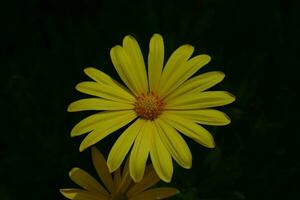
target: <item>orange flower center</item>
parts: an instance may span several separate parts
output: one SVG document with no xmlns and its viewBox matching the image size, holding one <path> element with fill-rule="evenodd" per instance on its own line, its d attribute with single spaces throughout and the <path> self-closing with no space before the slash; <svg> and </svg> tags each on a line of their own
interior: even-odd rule
<svg viewBox="0 0 300 200">
<path fill-rule="evenodd" d="M 143 94 L 136 98 L 135 107 L 136 108 L 134 108 L 137 114 L 141 117 L 149 120 L 153 120 L 159 116 L 163 110 L 165 104 L 159 96 L 152 92 L 151 93 L 145 94 Z"/>
</svg>

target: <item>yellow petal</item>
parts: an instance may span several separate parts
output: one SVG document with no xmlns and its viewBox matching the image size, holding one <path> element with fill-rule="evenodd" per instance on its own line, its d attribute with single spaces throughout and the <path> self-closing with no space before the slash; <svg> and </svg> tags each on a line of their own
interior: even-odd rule
<svg viewBox="0 0 300 200">
<path fill-rule="evenodd" d="M 134 196 L 139 193 L 151 187 L 157 183 L 160 179 L 157 175 L 154 168 L 153 169 L 153 165 L 148 165 L 145 170 L 145 174 L 141 182 L 137 183 L 136 183 L 131 187 L 127 193 L 127 195 L 129 198 Z"/>
<path fill-rule="evenodd" d="M 178 69 L 173 71 L 175 72 L 173 74 L 171 77 L 170 76 L 166 85 L 162 91 L 162 97 L 164 97 L 169 94 L 171 93 L 177 88 L 185 81 L 202 67 L 207 64 L 210 60 L 210 57 L 207 55 L 198 55 L 189 60 L 186 64 L 181 67 L 178 67 Z"/>
<path fill-rule="evenodd" d="M 79 168 L 73 168 L 69 173 L 69 175 L 72 180 L 73 181 L 80 186 L 89 191 L 96 192 L 100 193 L 104 195 L 108 195 L 108 193 L 103 187 L 103 186 L 98 183 L 93 177 L 83 170 Z"/>
<path fill-rule="evenodd" d="M 81 92 L 87 94 L 95 96 L 109 100 L 115 101 L 123 103 L 130 103 L 134 102 L 135 99 L 134 98 L 131 94 L 119 88 L 109 86 L 109 85 L 100 84 L 96 82 L 88 81 L 84 82 L 82 82 L 77 85 L 76 84 L 76 89 Z"/>
<path fill-rule="evenodd" d="M 172 177 L 173 172 L 173 168 L 172 159 L 169 152 L 168 151 L 162 142 L 159 135 L 158 136 L 157 130 L 154 124 L 153 124 L 151 129 L 152 135 L 152 140 L 150 148 L 150 154 L 151 160 L 156 171 L 158 176 L 164 181 L 166 182 L 170 182 Z"/>
<path fill-rule="evenodd" d="M 141 129 L 136 139 L 130 155 L 129 168 L 131 177 L 135 182 L 139 182 L 142 180 L 144 173 L 146 162 L 147 160 L 150 147 L 151 137 L 150 127 L 152 122 L 148 121 L 147 121 Z"/>
<path fill-rule="evenodd" d="M 162 36 L 158 34 L 154 34 L 151 39 L 149 47 L 148 64 L 148 65 L 149 87 L 151 92 L 156 92 L 159 85 L 163 66 L 164 62 L 164 44 Z"/>
<path fill-rule="evenodd" d="M 144 124 L 146 120 L 140 119 L 138 119 L 122 133 L 113 146 L 109 154 L 107 162 L 107 163 L 111 173 L 112 172 L 119 168 L 125 157 L 128 152 L 129 151 L 141 128 Z"/>
<path fill-rule="evenodd" d="M 221 126 L 226 125 L 230 123 L 230 118 L 224 113 L 220 111 L 211 109 L 204 109 L 202 110 L 179 110 L 169 111 L 165 111 L 165 113 L 169 113 L 173 115 L 177 115 L 184 118 L 188 119 L 200 124 L 209 125 Z"/>
<path fill-rule="evenodd" d="M 107 120 L 105 124 L 98 128 L 93 130 L 92 132 L 88 134 L 82 142 L 79 149 L 81 152 L 85 149 L 93 145 L 101 140 L 111 133 L 115 131 L 129 123 L 134 119 L 136 118 L 136 114 L 133 110 L 132 112 L 110 120 Z"/>
<path fill-rule="evenodd" d="M 89 67 L 84 69 L 84 73 L 92 79 L 97 82 L 100 83 L 104 84 L 109 85 L 113 83 L 113 79 L 108 75 L 101 71 L 97 69 L 92 67 Z"/>
<path fill-rule="evenodd" d="M 128 72 L 134 75 L 138 79 L 138 83 L 137 87 L 140 87 L 140 93 L 147 93 L 148 91 L 148 83 L 145 65 L 143 56 L 138 43 L 135 39 L 135 38 L 129 35 L 123 39 L 123 48 L 127 55 L 131 64 L 130 68 L 132 71 Z"/>
<path fill-rule="evenodd" d="M 83 190 L 77 189 L 60 189 L 60 193 L 67 198 L 73 200 L 105 200 L 109 200 L 109 196 L 108 195 L 104 195 L 97 192 L 91 192 Z"/>
<path fill-rule="evenodd" d="M 112 178 L 111 174 L 110 174 L 107 166 L 106 161 L 105 159 L 101 153 L 97 148 L 93 147 L 92 148 L 92 158 L 93 164 L 100 178 L 106 187 L 109 191 L 111 194 L 114 190 L 114 187 Z"/>
<path fill-rule="evenodd" d="M 165 96 L 165 94 L 164 94 L 170 87 L 172 83 L 169 82 L 170 79 L 175 73 L 180 68 L 185 66 L 187 61 L 193 53 L 194 49 L 191 45 L 185 45 L 181 46 L 173 52 L 173 53 L 168 60 L 165 67 L 164 67 L 160 82 L 159 91 L 160 96 Z"/>
<path fill-rule="evenodd" d="M 225 76 L 223 72 L 215 71 L 211 72 L 208 72 L 197 76 L 193 78 L 192 78 L 184 83 L 178 88 L 169 94 L 165 99 L 165 101 L 169 101 L 170 99 L 174 99 L 181 96 L 188 95 L 195 93 L 199 93 L 212 87 L 223 80 Z"/>
<path fill-rule="evenodd" d="M 158 133 L 162 142 L 165 146 L 169 152 L 178 164 L 184 168 L 189 169 L 191 168 L 192 164 L 192 155 L 188 146 L 185 141 L 177 131 L 177 130 L 172 127 L 160 119 L 157 119 L 155 122 L 156 128 L 157 126 Z"/>
<path fill-rule="evenodd" d="M 158 188 L 150 189 L 139 194 L 134 197 L 133 197 L 128 200 L 158 200 L 168 198 L 175 195 L 179 193 L 179 190 L 178 190 L 174 188 L 164 187 L 160 187 L 162 188 Z"/>
<path fill-rule="evenodd" d="M 61 194 L 65 197 L 69 199 L 74 199 L 74 197 L 79 193 L 83 193 L 88 191 L 86 191 L 81 189 L 77 189 L 70 188 L 66 189 L 61 189 L 59 190 Z"/>
<path fill-rule="evenodd" d="M 206 147 L 210 148 L 214 148 L 215 146 L 214 140 L 212 136 L 206 129 L 190 120 L 188 120 L 179 116 L 168 113 L 163 113 L 160 118 L 171 126 L 173 127 L 179 131 L 183 134 L 191 138 L 200 144 Z"/>
<path fill-rule="evenodd" d="M 84 134 L 91 131 L 95 129 L 98 129 L 102 127 L 104 128 L 105 127 L 107 123 L 112 123 L 111 120 L 117 118 L 121 116 L 125 116 L 134 114 L 134 111 L 130 110 L 125 110 L 123 111 L 104 111 L 90 116 L 82 120 L 74 126 L 71 132 L 71 135 L 72 137 Z"/>
<path fill-rule="evenodd" d="M 102 85 L 104 85 L 112 87 L 121 92 L 124 97 L 129 98 L 132 100 L 134 100 L 135 99 L 133 95 L 129 92 L 127 88 L 126 88 L 122 85 L 103 72 L 95 68 L 90 67 L 85 69 L 84 70 L 85 74 L 98 83 Z"/>
<path fill-rule="evenodd" d="M 186 95 L 178 97 L 179 98 L 173 99 L 168 101 L 165 107 L 165 109 L 175 109 L 179 110 L 184 109 L 184 110 L 189 109 L 200 109 L 214 107 L 226 105 L 232 103 L 235 99 L 235 97 L 231 94 L 227 92 L 223 91 L 206 91 L 208 92 L 203 92 L 199 94 L 194 93 L 190 95 Z"/>
<path fill-rule="evenodd" d="M 127 86 L 135 96 L 138 96 L 140 93 L 140 89 L 141 87 L 139 85 L 138 79 L 133 72 L 134 69 L 132 69 L 131 62 L 128 57 L 126 53 L 122 47 L 118 45 L 114 47 L 113 47 L 110 52 L 111 58 L 112 61 L 114 66 L 120 77 Z"/>
<path fill-rule="evenodd" d="M 97 98 L 88 98 L 86 99 L 82 99 L 74 102 L 70 104 L 68 108 L 68 112 L 86 111 L 89 110 L 126 110 L 135 108 L 133 104 L 116 102 L 114 101 Z"/>
</svg>

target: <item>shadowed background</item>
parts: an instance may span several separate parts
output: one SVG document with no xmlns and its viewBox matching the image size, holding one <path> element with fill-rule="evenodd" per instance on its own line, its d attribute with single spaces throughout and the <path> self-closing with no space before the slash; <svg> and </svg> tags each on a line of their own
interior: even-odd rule
<svg viewBox="0 0 300 200">
<path fill-rule="evenodd" d="M 234 103 L 221 109 L 232 118 L 232 123 L 224 127 L 207 127 L 215 137 L 217 148 L 210 151 L 188 139 L 193 155 L 193 166 L 191 170 L 186 170 L 175 165 L 173 180 L 171 184 L 181 190 L 181 194 L 172 199 L 231 200 L 258 199 L 295 199 L 299 194 L 299 178 L 300 166 L 298 150 L 299 138 L 299 116 L 296 112 L 298 99 L 296 83 L 297 75 L 296 66 L 300 64 L 295 55 L 299 52 L 298 37 L 296 4 L 293 0 L 253 1 L 227 0 L 200 0 L 188 1 L 176 0 L 171 2 L 114 0 L 110 1 L 91 0 L 71 1 L 30 0 L 26 1 L 7 1 L 1 8 L 1 78 L 0 102 L 1 110 L 0 156 L 0 200 L 30 199 L 35 200 L 65 199 L 57 192 L 59 188 L 76 186 L 68 179 L 68 171 L 75 166 L 81 167 L 95 175 L 91 162 L 89 150 L 79 154 L 78 147 L 83 137 L 70 138 L 70 130 L 80 119 L 91 114 L 87 112 L 72 114 L 65 112 L 69 103 L 84 96 L 75 91 L 74 86 L 78 83 L 88 79 L 83 73 L 84 67 L 93 66 L 98 68 L 119 80 L 110 60 L 109 53 L 110 48 L 121 43 L 123 37 L 130 33 L 138 40 L 145 56 L 148 52 L 148 43 L 153 33 L 160 33 L 164 38 L 167 57 L 180 45 L 188 43 L 195 47 L 195 54 L 205 53 L 211 55 L 212 61 L 197 73 L 216 70 L 223 71 L 226 75 L 225 80 L 215 88 L 229 91 L 236 95 L 237 99 Z M 120 132 L 119 130 L 96 145 L 106 155 Z"/>
</svg>

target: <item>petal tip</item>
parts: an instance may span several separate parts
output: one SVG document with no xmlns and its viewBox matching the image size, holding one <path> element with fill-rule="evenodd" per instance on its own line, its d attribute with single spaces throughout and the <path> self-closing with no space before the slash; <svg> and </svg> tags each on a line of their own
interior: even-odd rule
<svg viewBox="0 0 300 200">
<path fill-rule="evenodd" d="M 231 93 L 227 91 L 221 91 L 223 94 L 223 98 L 226 99 L 227 103 L 223 105 L 226 105 L 231 103 L 235 101 L 236 99 L 236 97 Z"/>
<path fill-rule="evenodd" d="M 74 106 L 73 105 L 75 104 L 72 103 L 70 104 L 69 104 L 67 108 L 67 112 L 74 112 Z"/>
<path fill-rule="evenodd" d="M 224 113 L 225 118 L 227 121 L 223 124 L 226 125 L 227 125 L 231 123 L 231 121 L 230 117 L 226 114 Z"/>
<path fill-rule="evenodd" d="M 66 189 L 59 189 L 59 191 L 64 197 L 66 194 Z"/>
<path fill-rule="evenodd" d="M 231 98 L 231 102 L 230 103 L 234 102 L 236 99 L 236 98 L 232 93 L 228 92 L 227 93 Z"/>
<path fill-rule="evenodd" d="M 81 144 L 79 148 L 79 152 L 83 152 L 87 147 L 88 146 L 84 145 Z"/>
<path fill-rule="evenodd" d="M 201 57 L 204 58 L 205 62 L 205 64 L 208 64 L 211 60 L 211 56 L 207 54 L 202 54 Z"/>
<path fill-rule="evenodd" d="M 75 85 L 75 89 L 80 92 L 81 92 L 82 83 L 79 83 Z"/>
<path fill-rule="evenodd" d="M 126 46 L 127 41 L 128 42 L 133 42 L 131 41 L 136 42 L 136 39 L 131 35 L 126 35 L 123 40 L 123 46 Z"/>
<path fill-rule="evenodd" d="M 141 182 L 142 178 L 138 177 L 135 177 L 131 176 L 131 177 L 135 183 L 137 183 Z"/>
<path fill-rule="evenodd" d="M 212 142 L 207 144 L 207 148 L 212 148 L 210 149 L 215 148 L 215 142 L 213 140 Z"/>
<path fill-rule="evenodd" d="M 158 33 L 154 33 L 152 37 L 153 38 L 162 38 L 162 35 Z"/>
<path fill-rule="evenodd" d="M 117 45 L 113 47 L 110 49 L 110 55 L 113 56 L 116 52 L 118 50 L 123 47 L 119 46 L 121 45 Z"/>
<path fill-rule="evenodd" d="M 212 135 L 211 135 L 206 139 L 207 140 L 202 143 L 199 144 L 202 144 L 204 147 L 212 149 L 215 148 L 215 143 L 214 139 Z"/>
<path fill-rule="evenodd" d="M 188 163 L 185 167 L 185 169 L 191 169 L 192 167 L 192 162 Z"/>
<path fill-rule="evenodd" d="M 186 44 L 181 47 L 183 47 L 191 49 L 193 52 L 194 48 L 193 46 L 189 44 Z"/>
<path fill-rule="evenodd" d="M 124 39 L 131 39 L 135 38 L 131 35 L 129 34 L 125 36 Z"/>
<path fill-rule="evenodd" d="M 73 176 L 73 174 L 77 171 L 81 169 L 77 167 L 73 167 L 69 172 L 69 177 Z"/>
<path fill-rule="evenodd" d="M 162 180 L 167 183 L 170 183 L 172 179 L 172 175 L 171 177 L 165 177 L 160 180 Z"/>
<path fill-rule="evenodd" d="M 135 183 L 138 183 L 142 180 L 143 176 L 139 176 L 133 172 L 133 171 L 129 166 L 129 172 L 132 179 Z"/>
<path fill-rule="evenodd" d="M 221 71 L 215 71 L 216 75 L 218 75 L 222 81 L 225 77 L 225 73 Z"/>
<path fill-rule="evenodd" d="M 70 136 L 73 137 L 77 136 L 76 131 L 74 128 L 71 130 Z"/>
<path fill-rule="evenodd" d="M 107 161 L 107 166 L 110 174 L 111 173 L 112 173 L 116 170 L 115 167 L 112 167 L 111 162 Z"/>
<path fill-rule="evenodd" d="M 98 70 L 96 68 L 92 67 L 88 67 L 83 70 L 85 74 L 90 74 L 88 73 L 94 70 Z"/>
<path fill-rule="evenodd" d="M 203 54 L 210 60 L 211 60 L 211 56 L 207 54 Z"/>
</svg>

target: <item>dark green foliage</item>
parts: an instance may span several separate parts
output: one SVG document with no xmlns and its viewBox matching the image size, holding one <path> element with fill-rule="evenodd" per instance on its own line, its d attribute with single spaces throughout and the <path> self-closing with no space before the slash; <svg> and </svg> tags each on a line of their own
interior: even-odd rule
<svg viewBox="0 0 300 200">
<path fill-rule="evenodd" d="M 109 49 L 120 42 L 126 34 L 132 34 L 138 39 L 145 55 L 148 51 L 148 43 L 152 33 L 161 33 L 164 37 L 167 56 L 180 45 L 186 43 L 195 45 L 195 53 L 206 53 L 212 56 L 212 62 L 199 72 L 217 70 L 225 72 L 226 78 L 216 89 L 228 90 L 237 96 L 237 102 L 223 108 L 232 119 L 232 123 L 225 127 L 209 127 L 216 139 L 217 149 L 208 150 L 189 140 L 193 156 L 193 169 L 185 170 L 176 165 L 172 184 L 183 192 L 173 199 L 196 200 L 293 199 L 299 198 L 299 172 L 300 166 L 298 150 L 299 140 L 298 88 L 296 82 L 299 77 L 297 70 L 299 66 L 299 29 L 296 25 L 297 13 L 296 1 L 288 0 L 274 0 L 270 1 L 256 0 L 248 1 L 232 0 L 154 1 L 150 0 L 142 1 L 116 0 L 108 1 L 92 0 L 70 1 L 46 0 L 6 1 L 1 7 L 1 77 L 0 101 L 1 111 L 0 156 L 0 200 L 28 199 L 35 200 L 65 199 L 58 193 L 58 188 L 76 186 L 68 179 L 68 171 L 74 166 L 79 166 L 93 173 L 89 150 L 79 154 L 78 148 L 82 137 L 71 139 L 69 135 L 71 127 L 89 113 L 67 114 L 66 109 L 69 103 L 84 96 L 75 91 L 74 87 L 78 82 L 89 79 L 82 72 L 85 67 L 94 66 L 118 79 L 109 57 Z M 119 133 L 115 133 L 98 144 L 99 149 L 106 155 Z"/>
</svg>

